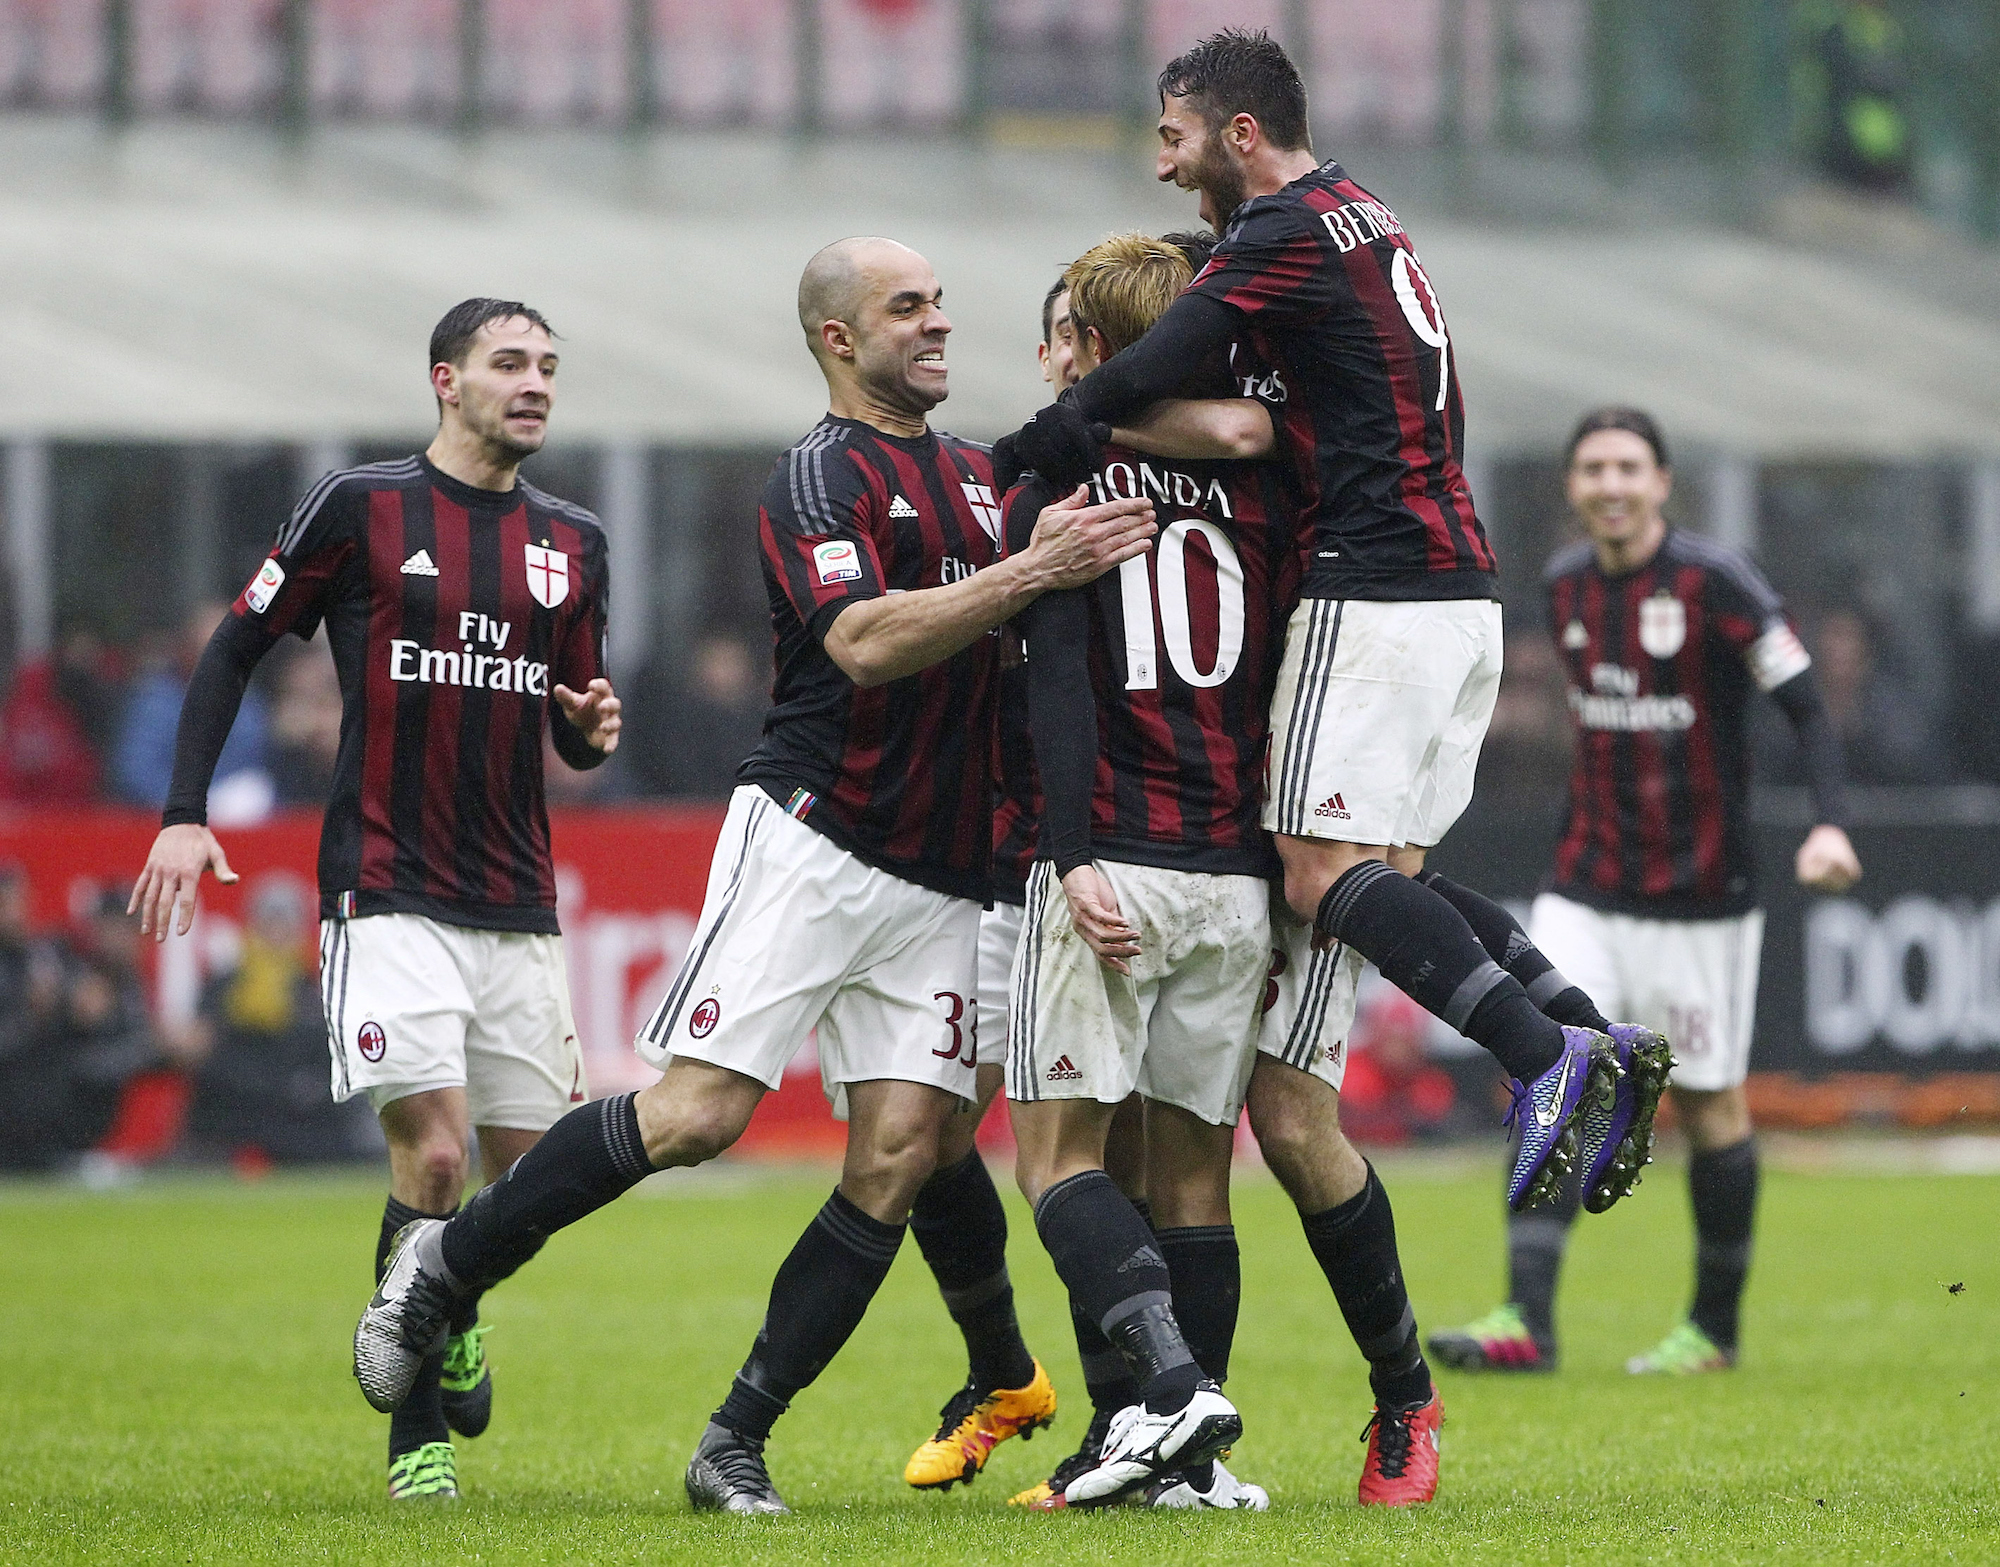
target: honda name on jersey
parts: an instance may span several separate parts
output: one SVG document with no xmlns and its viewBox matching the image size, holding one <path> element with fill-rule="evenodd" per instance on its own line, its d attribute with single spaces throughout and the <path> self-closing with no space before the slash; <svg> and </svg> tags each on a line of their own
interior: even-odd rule
<svg viewBox="0 0 2000 1567">
<path fill-rule="evenodd" d="M 1088 480 L 1097 504 L 1107 504 L 1118 499 L 1139 498 L 1207 513 L 1212 518 L 1235 520 L 1227 489 L 1220 478 L 1210 479 L 1205 485 L 1193 475 L 1169 467 L 1155 468 L 1151 463 L 1112 461 Z"/>
</svg>

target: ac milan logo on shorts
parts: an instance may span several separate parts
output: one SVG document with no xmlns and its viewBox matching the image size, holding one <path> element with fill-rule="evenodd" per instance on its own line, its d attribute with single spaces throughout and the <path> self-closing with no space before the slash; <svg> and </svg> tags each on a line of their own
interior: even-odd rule
<svg viewBox="0 0 2000 1567">
<path fill-rule="evenodd" d="M 692 1012 L 689 1022 L 689 1031 L 693 1038 L 706 1038 L 719 1023 L 720 1011 L 719 1003 L 712 997 L 703 1000 Z"/>
<path fill-rule="evenodd" d="M 372 1021 L 366 1021 L 360 1028 L 357 1035 L 358 1049 L 363 1058 L 372 1063 L 381 1061 L 386 1051 L 387 1041 L 385 1032 L 380 1025 Z"/>
</svg>

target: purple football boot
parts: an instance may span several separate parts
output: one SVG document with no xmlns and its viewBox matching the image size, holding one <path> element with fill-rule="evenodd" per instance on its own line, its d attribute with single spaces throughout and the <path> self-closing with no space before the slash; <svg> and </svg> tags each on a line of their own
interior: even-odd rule
<svg viewBox="0 0 2000 1567">
<path fill-rule="evenodd" d="M 1609 1031 L 1619 1073 L 1614 1090 L 1606 1101 L 1589 1100 L 1580 1121 L 1580 1152 L 1583 1163 L 1583 1206 L 1591 1213 L 1602 1213 L 1637 1186 L 1643 1166 L 1651 1162 L 1656 1107 L 1675 1063 L 1666 1039 L 1636 1024 L 1614 1024 Z"/>
<path fill-rule="evenodd" d="M 1602 1100 L 1608 1108 L 1616 1092 L 1615 1048 L 1608 1036 L 1586 1028 L 1565 1025 L 1562 1029 L 1565 1047 L 1561 1058 L 1529 1086 L 1516 1082 L 1506 1124 L 1519 1130 L 1520 1146 L 1508 1189 L 1509 1207 L 1518 1212 L 1550 1200 L 1577 1161 L 1580 1113 L 1587 1101 Z"/>
</svg>

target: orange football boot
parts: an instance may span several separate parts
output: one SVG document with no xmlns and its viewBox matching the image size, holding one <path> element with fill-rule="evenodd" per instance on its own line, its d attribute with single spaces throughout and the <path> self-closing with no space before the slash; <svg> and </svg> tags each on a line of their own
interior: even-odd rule
<svg viewBox="0 0 2000 1567">
<path fill-rule="evenodd" d="M 935 1435 L 914 1452 L 903 1471 L 906 1482 L 915 1488 L 947 1490 L 955 1483 L 971 1484 L 996 1446 L 1016 1434 L 1026 1440 L 1053 1421 L 1057 1407 L 1057 1394 L 1045 1370 L 1036 1361 L 1034 1378 L 1024 1388 L 991 1390 L 983 1395 L 971 1382 L 954 1394 L 941 1411 L 941 1422 Z"/>
</svg>

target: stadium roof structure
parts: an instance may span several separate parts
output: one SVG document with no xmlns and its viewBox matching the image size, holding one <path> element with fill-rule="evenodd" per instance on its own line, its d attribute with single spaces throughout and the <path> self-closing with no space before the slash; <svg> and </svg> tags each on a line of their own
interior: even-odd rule
<svg viewBox="0 0 2000 1567">
<path fill-rule="evenodd" d="M 530 299 L 564 334 L 558 438 L 712 444 L 787 443 L 824 411 L 822 389 L 794 321 L 795 278 L 818 245 L 851 232 L 886 232 L 926 251 L 945 285 L 954 394 L 939 423 L 976 437 L 1007 429 L 1044 398 L 1033 356 L 1040 296 L 1064 261 L 1112 230 L 1194 227 L 1192 198 L 1149 183 L 1109 156 L 890 139 L 807 144 L 767 135 L 672 135 L 638 143 L 587 133 L 497 134 L 474 144 L 407 128 L 326 130 L 295 146 L 246 128 L 157 124 L 111 136 L 86 121 L 0 120 L 0 313 L 18 372 L 0 381 L 0 436 L 201 440 L 406 438 L 433 420 L 420 358 L 431 324 L 455 300 L 476 292 Z M 1482 451 L 1552 448 L 1583 406 L 1613 399 L 1651 407 L 1682 444 L 1770 456 L 1887 457 L 2000 453 L 2000 299 L 1991 258 L 1947 240 L 1905 255 L 1788 245 L 1693 222 L 1590 229 L 1426 216 L 1424 189 L 1383 184 L 1410 221 L 1449 313 L 1468 402 L 1468 441 Z"/>
</svg>

